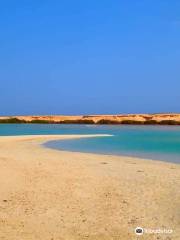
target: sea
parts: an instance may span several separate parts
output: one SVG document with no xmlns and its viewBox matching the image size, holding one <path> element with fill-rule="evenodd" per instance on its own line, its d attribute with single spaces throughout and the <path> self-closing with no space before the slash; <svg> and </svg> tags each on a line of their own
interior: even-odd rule
<svg viewBox="0 0 180 240">
<path fill-rule="evenodd" d="M 180 163 L 180 126 L 150 126 L 128 125 L 102 125 L 64 124 L 66 125 L 60 124 L 0 124 L 0 136 L 23 135 L 37 135 L 60 134 L 109 134 L 110 136 L 65 140 L 51 141 L 44 144 L 46 147 L 59 150 L 78 152 L 82 152 L 102 154 L 115 155 L 128 156 L 148 159 L 165 161 L 169 162 Z"/>
</svg>

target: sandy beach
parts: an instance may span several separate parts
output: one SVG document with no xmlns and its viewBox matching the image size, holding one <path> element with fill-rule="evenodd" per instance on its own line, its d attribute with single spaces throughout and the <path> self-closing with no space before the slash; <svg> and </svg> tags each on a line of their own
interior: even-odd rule
<svg viewBox="0 0 180 240">
<path fill-rule="evenodd" d="M 0 240 L 78 240 L 82 239 L 99 240 L 164 239 L 180 239 L 180 166 L 176 164 L 126 157 L 71 152 L 59 151 L 43 147 L 42 143 L 52 140 L 70 138 L 78 138 L 83 136 L 75 136 L 52 135 L 48 136 L 28 136 L 0 137 Z M 145 234 L 139 237 L 135 235 L 134 230 L 138 226 L 149 229 L 173 229 L 172 234 Z"/>
</svg>

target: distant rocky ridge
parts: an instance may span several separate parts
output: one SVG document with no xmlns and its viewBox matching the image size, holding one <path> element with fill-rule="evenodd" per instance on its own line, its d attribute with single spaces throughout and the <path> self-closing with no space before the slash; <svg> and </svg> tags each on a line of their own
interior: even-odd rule
<svg viewBox="0 0 180 240">
<path fill-rule="evenodd" d="M 130 114 L 122 115 L 124 114 L 118 115 L 96 115 L 74 116 L 65 116 L 61 115 L 43 116 L 8 116 L 0 117 L 0 123 L 26 123 L 47 124 L 102 124 L 122 124 L 155 125 L 180 125 L 180 114 L 170 114 L 166 113 L 168 114 Z"/>
</svg>

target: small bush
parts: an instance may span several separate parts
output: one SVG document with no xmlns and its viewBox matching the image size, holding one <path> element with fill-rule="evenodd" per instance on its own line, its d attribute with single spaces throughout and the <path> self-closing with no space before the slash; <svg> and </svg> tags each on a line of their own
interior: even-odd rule
<svg viewBox="0 0 180 240">
<path fill-rule="evenodd" d="M 163 120 L 158 123 L 161 125 L 180 125 L 180 122 L 173 120 Z"/>
<path fill-rule="evenodd" d="M 146 125 L 156 125 L 160 123 L 155 120 L 148 120 L 143 123 Z"/>
<path fill-rule="evenodd" d="M 28 123 L 37 124 L 47 124 L 54 123 L 54 122 L 46 120 L 41 120 L 35 119 L 37 120 L 33 120 Z"/>
<path fill-rule="evenodd" d="M 120 124 L 128 124 L 139 125 L 143 125 L 144 123 L 144 121 L 130 120 L 124 120 L 120 122 L 122 123 Z"/>
<path fill-rule="evenodd" d="M 3 123 L 6 124 L 11 124 L 22 123 L 26 123 L 26 121 L 18 119 L 19 118 L 9 118 L 5 119 L 0 119 L 0 123 L 3 124 Z"/>
<path fill-rule="evenodd" d="M 83 120 L 79 119 L 80 120 L 65 120 L 58 123 L 65 124 L 94 124 L 94 122 L 95 121 L 91 120 L 83 119 L 85 120 L 81 119 Z"/>
<path fill-rule="evenodd" d="M 98 121 L 97 124 L 120 124 L 122 123 L 115 120 L 102 119 Z"/>
</svg>

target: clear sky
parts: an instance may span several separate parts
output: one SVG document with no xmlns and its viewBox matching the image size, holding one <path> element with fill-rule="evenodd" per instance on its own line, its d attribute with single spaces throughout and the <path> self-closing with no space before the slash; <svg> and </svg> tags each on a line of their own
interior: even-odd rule
<svg viewBox="0 0 180 240">
<path fill-rule="evenodd" d="M 180 112 L 180 0 L 170 0 L 63 0 L 9 0 L 0 2 L 0 115 L 31 114 L 102 114 L 156 112 Z"/>
</svg>

